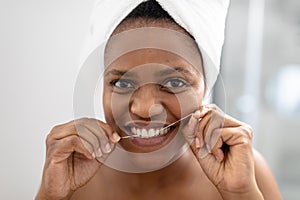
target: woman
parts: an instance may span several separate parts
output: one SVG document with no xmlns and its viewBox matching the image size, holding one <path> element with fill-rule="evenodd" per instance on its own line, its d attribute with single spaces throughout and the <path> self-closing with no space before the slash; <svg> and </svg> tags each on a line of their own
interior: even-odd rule
<svg viewBox="0 0 300 200">
<path fill-rule="evenodd" d="M 103 82 L 103 108 L 106 122 L 90 118 L 84 118 L 56 126 L 51 131 L 47 138 L 47 153 L 41 186 L 36 199 L 200 199 L 251 199 L 255 200 L 264 199 L 276 200 L 281 198 L 277 185 L 270 170 L 260 154 L 252 148 L 252 131 L 250 126 L 222 113 L 217 106 L 210 104 L 203 105 L 203 101 L 211 88 L 211 78 L 208 69 L 207 55 L 193 34 L 177 24 L 173 18 L 154 0 L 140 3 L 114 30 L 105 46 L 105 68 Z M 141 157 L 129 156 L 126 160 L 131 159 L 135 165 L 142 169 L 137 174 L 131 166 L 124 170 L 110 165 L 108 160 L 118 149 L 116 145 L 131 153 L 146 155 Z M 173 146 L 174 141 L 180 141 L 180 135 L 190 147 L 181 151 Z M 167 154 L 163 149 L 172 149 Z M 125 159 L 121 155 L 118 159 Z"/>
</svg>

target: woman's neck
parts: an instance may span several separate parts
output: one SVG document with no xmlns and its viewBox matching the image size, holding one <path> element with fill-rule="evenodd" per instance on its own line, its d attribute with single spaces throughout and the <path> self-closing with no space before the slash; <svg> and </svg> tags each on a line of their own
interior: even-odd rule
<svg viewBox="0 0 300 200">
<path fill-rule="evenodd" d="M 188 150 L 177 160 L 168 166 L 160 170 L 147 173 L 127 173 L 118 171 L 103 165 L 99 169 L 95 176 L 90 180 L 88 184 L 78 190 L 74 195 L 74 199 L 122 199 L 153 199 L 153 198 L 166 200 L 179 198 L 184 199 L 196 199 L 193 197 L 199 197 L 203 196 L 207 199 L 222 199 L 216 189 L 206 176 L 192 152 Z"/>
<path fill-rule="evenodd" d="M 117 171 L 112 169 L 105 166 L 101 167 L 102 169 L 98 171 L 102 174 L 106 174 L 105 178 L 106 177 L 110 179 L 109 183 L 110 182 L 114 182 L 121 187 L 128 187 L 129 190 L 133 190 L 138 189 L 139 191 L 144 190 L 151 188 L 159 188 L 161 191 L 161 188 L 167 188 L 172 187 L 176 184 L 186 184 L 190 179 L 195 177 L 195 174 L 201 174 L 201 168 L 196 159 L 190 150 L 188 150 L 177 160 L 168 166 L 159 170 L 151 172 L 145 173 L 126 173 Z"/>
</svg>

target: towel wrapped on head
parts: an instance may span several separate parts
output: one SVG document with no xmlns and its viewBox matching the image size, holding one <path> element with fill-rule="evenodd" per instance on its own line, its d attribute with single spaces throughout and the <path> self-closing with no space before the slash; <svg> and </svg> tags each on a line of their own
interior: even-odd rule
<svg viewBox="0 0 300 200">
<path fill-rule="evenodd" d="M 206 95 L 210 92 L 217 78 L 219 71 L 222 48 L 224 41 L 225 24 L 229 1 L 230 0 L 156 0 L 156 1 L 171 17 L 180 26 L 184 29 L 195 39 L 202 56 L 207 89 L 206 91 Z M 81 65 L 97 47 L 109 39 L 116 28 L 140 3 L 154 2 L 155 0 L 144 1 L 146 0 L 121 0 L 97 0 L 95 4 L 94 9 L 91 16 L 90 29 L 87 35 L 86 42 L 81 59 Z M 104 46 L 102 50 L 102 55 L 104 55 Z"/>
</svg>

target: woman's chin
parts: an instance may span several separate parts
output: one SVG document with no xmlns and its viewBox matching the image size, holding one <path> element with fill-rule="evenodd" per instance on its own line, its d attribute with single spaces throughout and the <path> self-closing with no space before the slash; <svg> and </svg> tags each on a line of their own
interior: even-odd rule
<svg viewBox="0 0 300 200">
<path fill-rule="evenodd" d="M 173 157 L 166 156 L 162 154 L 153 154 L 150 156 L 141 156 L 143 155 L 138 156 L 134 156 L 130 158 L 130 160 L 134 166 L 135 165 L 140 171 L 145 172 L 149 172 L 159 170 L 165 167 L 170 164 L 173 158 Z"/>
<path fill-rule="evenodd" d="M 144 173 L 159 170 L 169 165 L 179 158 L 185 152 L 187 148 L 185 139 L 180 132 L 178 127 L 174 127 L 174 128 L 162 135 L 155 138 L 140 138 L 122 139 L 118 144 L 115 149 L 107 158 L 103 163 L 108 166 L 114 169 L 125 172 L 132 173 Z"/>
</svg>

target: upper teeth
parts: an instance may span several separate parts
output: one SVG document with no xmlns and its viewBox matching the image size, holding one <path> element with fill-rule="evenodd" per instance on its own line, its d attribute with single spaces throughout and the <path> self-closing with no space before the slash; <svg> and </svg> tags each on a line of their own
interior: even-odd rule
<svg viewBox="0 0 300 200">
<path fill-rule="evenodd" d="M 138 135 L 138 137 L 147 138 L 156 136 L 160 135 L 165 134 L 170 131 L 170 128 L 167 128 L 162 131 L 160 131 L 161 129 L 150 128 L 149 130 L 148 130 L 144 128 L 139 128 L 133 127 L 132 126 L 131 131 L 133 135 Z"/>
</svg>

